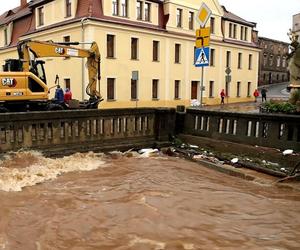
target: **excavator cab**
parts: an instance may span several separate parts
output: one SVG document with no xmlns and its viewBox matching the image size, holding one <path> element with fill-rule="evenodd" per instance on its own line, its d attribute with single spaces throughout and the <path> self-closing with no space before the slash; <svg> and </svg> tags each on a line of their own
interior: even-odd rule
<svg viewBox="0 0 300 250">
<path fill-rule="evenodd" d="M 31 72 L 34 74 L 42 81 L 46 84 L 47 84 L 45 71 L 44 67 L 45 61 L 41 60 L 35 60 L 31 62 L 31 66 L 30 71 Z"/>
</svg>

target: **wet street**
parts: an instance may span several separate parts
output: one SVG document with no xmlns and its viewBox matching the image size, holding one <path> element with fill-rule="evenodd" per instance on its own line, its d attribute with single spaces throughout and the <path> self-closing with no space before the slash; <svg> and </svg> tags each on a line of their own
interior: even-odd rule
<svg viewBox="0 0 300 250">
<path fill-rule="evenodd" d="M 15 154 L 2 160 L 0 168 L 0 249 L 18 250 L 45 249 L 103 250 L 114 249 L 120 250 L 131 249 L 143 250 L 152 249 L 280 249 L 300 249 L 300 193 L 289 189 L 280 188 L 273 185 L 265 185 L 233 177 L 205 168 L 198 164 L 181 159 L 162 156 L 145 158 L 134 155 L 114 157 L 110 157 L 92 153 L 73 155 L 59 159 L 49 159 L 35 152 Z"/>
</svg>

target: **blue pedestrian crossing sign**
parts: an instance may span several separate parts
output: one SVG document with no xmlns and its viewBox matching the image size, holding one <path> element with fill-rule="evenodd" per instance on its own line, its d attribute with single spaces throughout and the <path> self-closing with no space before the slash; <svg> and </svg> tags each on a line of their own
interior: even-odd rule
<svg viewBox="0 0 300 250">
<path fill-rule="evenodd" d="M 201 48 L 196 48 L 195 53 L 195 64 L 194 62 L 195 67 L 202 67 L 209 66 L 209 54 L 210 50 L 209 47 L 203 47 Z"/>
</svg>

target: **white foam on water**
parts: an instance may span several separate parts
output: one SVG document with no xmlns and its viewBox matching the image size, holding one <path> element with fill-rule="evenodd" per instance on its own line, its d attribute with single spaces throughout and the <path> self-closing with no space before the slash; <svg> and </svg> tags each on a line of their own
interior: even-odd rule
<svg viewBox="0 0 300 250">
<path fill-rule="evenodd" d="M 23 168 L 18 167 L 5 167 L 1 166 L 2 165 L 12 165 L 10 161 L 14 160 L 13 154 L 6 156 L 4 160 L 0 164 L 0 186 L 0 190 L 9 192 L 12 191 L 22 191 L 22 188 L 35 185 L 47 181 L 56 179 L 59 176 L 65 173 L 83 171 L 89 171 L 97 169 L 106 163 L 101 159 L 103 155 L 91 152 L 87 153 L 77 153 L 67 157 L 53 159 L 44 157 L 41 153 L 33 151 L 29 151 L 25 152 L 18 152 L 14 155 L 20 157 L 28 155 L 35 158 L 35 162 L 31 165 Z"/>
<path fill-rule="evenodd" d="M 154 247 L 153 249 L 157 250 L 161 250 L 165 249 L 166 243 L 153 240 L 149 239 L 142 238 L 137 236 L 133 236 L 135 237 L 129 242 L 129 247 L 132 247 L 138 244 L 146 244 L 150 245 Z"/>
</svg>

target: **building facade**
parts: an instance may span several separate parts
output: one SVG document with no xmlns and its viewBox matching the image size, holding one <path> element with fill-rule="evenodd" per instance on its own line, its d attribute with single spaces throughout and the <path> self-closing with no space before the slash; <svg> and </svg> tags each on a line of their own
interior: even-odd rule
<svg viewBox="0 0 300 250">
<path fill-rule="evenodd" d="M 186 0 L 38 0 L 33 0 L 28 3 L 24 0 L 20 0 L 20 6 L 0 16 L 0 48 L 0 65 L 4 64 L 4 59 L 17 57 L 16 46 L 18 41 L 25 39 L 63 41 L 97 42 L 102 56 L 101 63 L 102 79 L 99 87 L 104 100 L 101 104 L 102 108 L 131 107 L 175 107 L 179 105 L 189 106 L 192 99 L 200 99 L 200 89 L 201 69 L 194 67 L 195 31 L 200 25 L 194 20 L 202 1 Z M 204 69 L 204 104 L 215 104 L 220 102 L 219 94 L 222 88 L 227 90 L 229 102 L 241 102 L 253 100 L 252 94 L 257 85 L 259 49 L 253 39 L 255 23 L 249 22 L 235 15 L 219 5 L 218 0 L 204 0 L 212 11 L 212 15 L 207 24 L 211 31 L 210 54 L 210 66 Z M 85 88 L 88 79 L 84 61 L 79 59 L 45 58 L 45 66 L 49 85 L 53 86 L 57 73 L 60 78 L 61 85 L 72 90 L 74 98 L 81 100 L 86 99 Z M 225 82 L 225 71 L 228 66 L 231 70 L 231 82 Z M 86 44 L 81 46 L 88 49 L 89 45 Z"/>
<path fill-rule="evenodd" d="M 289 49 L 289 44 L 284 42 L 279 41 L 263 37 L 259 37 L 258 40 L 259 47 L 261 48 L 260 56 L 259 77 L 259 82 L 258 80 L 259 85 L 265 85 L 277 83 L 288 82 L 289 80 L 289 73 L 287 67 L 288 67 L 287 58 L 288 53 Z"/>
<path fill-rule="evenodd" d="M 292 31 L 295 32 L 298 36 L 298 40 L 300 43 L 300 13 L 293 15 L 293 24 L 292 28 L 293 26 Z"/>
</svg>

